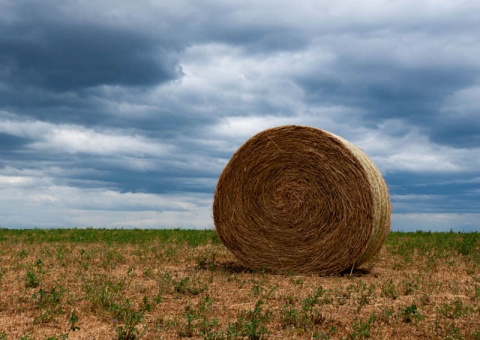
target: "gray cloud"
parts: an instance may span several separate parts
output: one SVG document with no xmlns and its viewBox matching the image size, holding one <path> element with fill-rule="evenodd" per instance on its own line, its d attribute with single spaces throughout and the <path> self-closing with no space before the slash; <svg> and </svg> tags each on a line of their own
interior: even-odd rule
<svg viewBox="0 0 480 340">
<path fill-rule="evenodd" d="M 4 66 L 4 74 L 8 75 L 7 81 L 23 86 L 35 86 L 56 91 L 70 91 L 107 84 L 113 84 L 125 86 L 146 86 L 156 84 L 177 78 L 180 74 L 177 65 L 177 60 L 173 46 L 164 47 L 151 36 L 147 36 L 134 31 L 97 22 L 83 22 L 72 13 L 67 17 L 51 3 L 22 2 L 15 6 L 15 20 L 3 23 L 0 40 L 0 58 Z"/>
<path fill-rule="evenodd" d="M 0 189 L 0 215 L 7 226 L 26 225 L 35 221 L 40 226 L 64 225 L 127 226 L 177 226 L 212 227 L 210 205 L 217 177 L 234 151 L 249 137 L 265 128 L 285 124 L 311 125 L 339 134 L 363 148 L 375 161 L 389 183 L 395 210 L 395 228 L 412 227 L 415 218 L 425 224 L 418 228 L 472 227 L 478 214 L 478 182 L 480 163 L 479 76 L 480 72 L 479 5 L 472 2 L 423 4 L 413 1 L 369 3 L 325 1 L 322 5 L 305 2 L 207 2 L 180 1 L 173 3 L 139 1 L 132 3 L 101 0 L 94 2 L 4 2 L 0 4 Z"/>
</svg>

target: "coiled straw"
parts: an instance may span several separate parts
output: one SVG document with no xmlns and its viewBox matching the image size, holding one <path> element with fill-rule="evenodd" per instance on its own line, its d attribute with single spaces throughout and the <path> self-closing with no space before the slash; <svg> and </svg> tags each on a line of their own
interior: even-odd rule
<svg viewBox="0 0 480 340">
<path fill-rule="evenodd" d="M 324 275 L 337 273 L 354 268 L 371 259 L 378 253 L 389 232 L 391 208 L 387 187 L 379 171 L 370 159 L 358 148 L 344 139 L 319 129 L 301 126 L 284 126 L 266 130 L 252 137 L 239 148 L 221 174 L 214 194 L 213 214 L 216 231 L 223 243 L 237 258 L 244 265 L 250 268 L 286 272 L 313 272 Z"/>
</svg>

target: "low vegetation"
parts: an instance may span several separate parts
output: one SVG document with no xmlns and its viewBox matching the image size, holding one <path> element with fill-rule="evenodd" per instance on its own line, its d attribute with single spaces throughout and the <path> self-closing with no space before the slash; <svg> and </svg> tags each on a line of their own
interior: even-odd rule
<svg viewBox="0 0 480 340">
<path fill-rule="evenodd" d="M 241 266 L 221 243 L 213 231 L 169 230 L 97 230 L 93 229 L 49 230 L 0 230 L 0 339 L 174 339 L 185 338 L 208 339 L 309 339 L 480 339 L 480 233 L 391 233 L 384 248 L 374 261 L 355 271 L 336 276 L 322 277 L 315 275 L 277 274 L 261 271 L 252 271 Z"/>
</svg>

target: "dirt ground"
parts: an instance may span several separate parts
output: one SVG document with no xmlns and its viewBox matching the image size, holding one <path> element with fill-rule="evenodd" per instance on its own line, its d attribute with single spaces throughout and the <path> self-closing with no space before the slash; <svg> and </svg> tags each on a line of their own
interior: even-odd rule
<svg viewBox="0 0 480 340">
<path fill-rule="evenodd" d="M 365 339 L 480 339 L 480 261 L 478 241 L 462 252 L 452 248 L 418 247 L 419 243 L 401 239 L 387 243 L 375 261 L 350 274 L 322 277 L 312 274 L 275 274 L 248 270 L 240 265 L 223 245 L 211 242 L 192 247 L 184 242 L 164 242 L 157 240 L 135 244 L 92 242 L 30 242 L 5 238 L 0 243 L 0 339 L 167 339 L 188 338 L 211 339 Z"/>
</svg>

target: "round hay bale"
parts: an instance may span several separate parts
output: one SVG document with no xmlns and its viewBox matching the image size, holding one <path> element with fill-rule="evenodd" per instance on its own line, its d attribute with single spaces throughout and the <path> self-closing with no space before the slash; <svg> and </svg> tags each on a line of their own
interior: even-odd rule
<svg viewBox="0 0 480 340">
<path fill-rule="evenodd" d="M 250 268 L 286 272 L 313 272 L 321 274 L 333 274 L 352 269 L 374 257 L 379 251 L 389 233 L 391 209 L 387 187 L 378 169 L 363 152 L 345 139 L 316 128 L 301 126 L 283 126 L 262 131 L 243 144 L 233 156 L 221 174 L 214 195 L 213 214 L 216 231 L 223 244 L 233 253 L 242 264 Z"/>
</svg>

